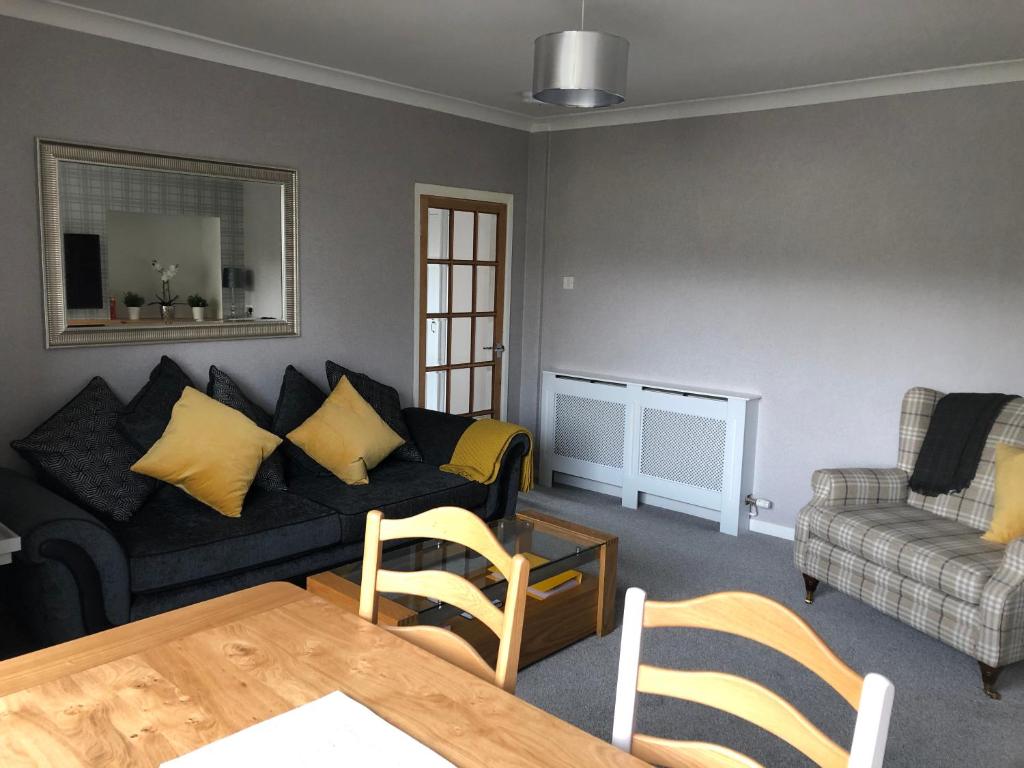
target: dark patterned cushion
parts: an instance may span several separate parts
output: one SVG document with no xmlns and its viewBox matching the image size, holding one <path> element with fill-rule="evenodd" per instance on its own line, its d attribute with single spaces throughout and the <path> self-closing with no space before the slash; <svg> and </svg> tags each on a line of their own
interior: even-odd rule
<svg viewBox="0 0 1024 768">
<path fill-rule="evenodd" d="M 375 380 L 364 374 L 350 370 L 331 361 L 327 361 L 325 365 L 329 385 L 332 391 L 345 375 L 359 395 L 371 405 L 375 412 L 406 442 L 391 453 L 392 458 L 408 461 L 422 462 L 423 458 L 412 439 L 403 417 L 397 390 Z"/>
<path fill-rule="evenodd" d="M 290 364 L 285 371 L 271 427 L 273 433 L 285 439 L 283 450 L 292 471 L 298 473 L 311 473 L 316 475 L 331 474 L 299 448 L 286 439 L 287 434 L 300 425 L 320 408 L 326 399 L 326 395 L 314 384 Z"/>
<path fill-rule="evenodd" d="M 151 373 L 147 382 L 128 404 L 118 420 L 117 429 L 143 452 L 147 451 L 162 435 L 170 420 L 173 407 L 180 398 L 186 386 L 194 386 L 188 376 L 168 357 L 162 356 L 158 364 Z"/>
<path fill-rule="evenodd" d="M 119 521 L 127 521 L 142 505 L 157 485 L 156 481 L 133 472 L 129 469 L 143 454 L 117 431 L 116 423 L 123 406 L 102 378 L 96 377 L 69 402 L 28 436 L 10 443 L 41 476 L 71 499 L 97 513 Z"/>
<path fill-rule="evenodd" d="M 209 380 L 206 392 L 210 397 L 240 412 L 261 428 L 270 431 L 272 424 L 272 417 L 256 404 L 249 400 L 234 381 L 226 374 L 212 365 L 209 370 Z M 254 481 L 256 486 L 264 490 L 273 491 L 287 491 L 284 463 L 280 452 L 274 451 L 260 466 Z"/>
</svg>

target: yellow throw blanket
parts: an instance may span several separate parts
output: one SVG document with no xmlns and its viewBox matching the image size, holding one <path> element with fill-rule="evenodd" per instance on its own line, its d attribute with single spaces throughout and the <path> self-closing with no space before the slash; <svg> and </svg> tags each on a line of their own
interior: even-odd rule
<svg viewBox="0 0 1024 768">
<path fill-rule="evenodd" d="M 480 419 L 471 424 L 459 439 L 450 462 L 440 467 L 442 471 L 449 472 L 483 484 L 491 484 L 497 479 L 505 452 L 514 437 L 523 434 L 529 441 L 529 447 L 522 461 L 519 489 L 525 493 L 534 487 L 533 466 L 533 438 L 529 430 L 518 425 L 492 419 Z"/>
</svg>

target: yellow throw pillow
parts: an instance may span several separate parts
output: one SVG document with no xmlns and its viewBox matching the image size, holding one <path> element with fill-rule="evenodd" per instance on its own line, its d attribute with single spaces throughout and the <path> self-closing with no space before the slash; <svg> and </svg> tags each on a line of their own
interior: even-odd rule
<svg viewBox="0 0 1024 768">
<path fill-rule="evenodd" d="M 348 485 L 365 485 L 369 483 L 366 464 L 362 458 L 357 458 L 348 464 L 342 467 L 335 474 Z"/>
<path fill-rule="evenodd" d="M 1007 544 L 1013 540 L 1024 535 L 1024 449 L 1000 443 L 996 445 L 995 462 L 995 499 L 994 512 L 989 530 L 982 538 L 989 541 Z"/>
<path fill-rule="evenodd" d="M 173 484 L 223 515 L 230 517 L 240 517 L 244 499 L 261 464 L 281 443 L 281 438 L 261 428 L 240 412 L 216 401 L 191 387 L 187 387 L 173 408 L 171 419 L 163 434 L 144 456 L 131 467 L 133 471 Z"/>
<path fill-rule="evenodd" d="M 362 484 L 367 482 L 366 472 L 374 468 L 405 441 L 386 424 L 374 410 L 356 391 L 347 376 L 343 376 L 322 407 L 295 429 L 288 433 L 287 438 L 318 463 L 348 484 Z M 361 458 L 363 467 L 360 475 L 358 462 Z"/>
</svg>

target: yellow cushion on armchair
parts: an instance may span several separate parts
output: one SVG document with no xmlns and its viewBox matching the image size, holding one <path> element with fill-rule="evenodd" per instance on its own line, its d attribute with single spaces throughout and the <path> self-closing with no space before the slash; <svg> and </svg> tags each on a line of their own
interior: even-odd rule
<svg viewBox="0 0 1024 768">
<path fill-rule="evenodd" d="M 1024 449 L 1011 446 L 1000 442 L 996 445 L 995 468 L 995 503 L 993 516 L 988 532 L 982 537 L 986 540 L 1006 544 L 1015 539 L 1024 536 Z"/>
</svg>

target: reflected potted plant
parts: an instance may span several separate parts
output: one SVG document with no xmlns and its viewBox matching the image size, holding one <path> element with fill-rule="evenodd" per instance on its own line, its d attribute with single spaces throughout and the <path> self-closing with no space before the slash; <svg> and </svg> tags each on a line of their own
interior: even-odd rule
<svg viewBox="0 0 1024 768">
<path fill-rule="evenodd" d="M 160 274 L 161 286 L 161 292 L 150 305 L 160 305 L 161 319 L 166 323 L 171 323 L 175 318 L 175 307 L 179 304 L 177 295 L 171 295 L 170 280 L 176 275 L 179 265 L 173 264 L 165 268 L 155 259 L 151 261 L 152 268 Z"/>
<path fill-rule="evenodd" d="M 187 297 L 187 302 L 192 310 L 193 320 L 197 322 L 203 322 L 205 319 L 205 309 L 208 305 L 208 301 L 199 294 L 194 294 Z"/>
<path fill-rule="evenodd" d="M 129 291 L 124 294 L 123 303 L 127 307 L 129 320 L 136 321 L 140 319 L 141 307 L 146 303 L 142 295 Z"/>
</svg>

